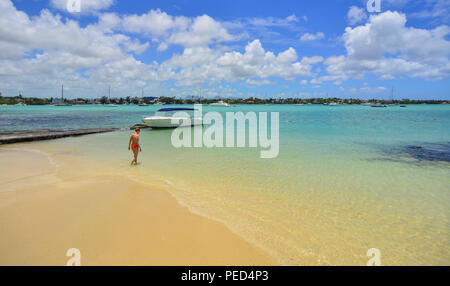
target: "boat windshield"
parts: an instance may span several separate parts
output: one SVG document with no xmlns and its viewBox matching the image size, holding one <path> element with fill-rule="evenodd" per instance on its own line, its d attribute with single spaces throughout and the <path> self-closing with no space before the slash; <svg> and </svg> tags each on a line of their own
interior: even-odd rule
<svg viewBox="0 0 450 286">
<path fill-rule="evenodd" d="M 171 117 L 175 115 L 176 113 L 180 113 L 183 114 L 183 113 L 187 114 L 192 117 L 193 117 L 195 109 L 189 108 L 168 108 L 164 109 L 161 109 L 155 112 L 155 116 L 162 117 Z"/>
</svg>

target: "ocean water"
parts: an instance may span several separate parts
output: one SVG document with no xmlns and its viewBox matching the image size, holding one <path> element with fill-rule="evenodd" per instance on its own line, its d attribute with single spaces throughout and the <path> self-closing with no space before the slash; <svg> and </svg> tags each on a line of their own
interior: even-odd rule
<svg viewBox="0 0 450 286">
<path fill-rule="evenodd" d="M 228 108 L 204 107 L 202 111 L 233 112 L 280 112 L 280 155 L 273 159 L 260 159 L 260 148 L 174 148 L 171 143 L 172 130 L 142 130 L 141 135 L 142 152 L 139 158 L 140 166 L 128 167 L 131 155 L 127 148 L 130 131 L 126 130 L 112 133 L 32 143 L 67 151 L 77 156 L 91 158 L 113 171 L 119 171 L 141 181 L 158 179 L 170 184 L 173 195 L 194 212 L 223 222 L 233 231 L 261 248 L 285 265 L 365 265 L 369 259 L 366 254 L 369 248 L 378 248 L 382 254 L 381 261 L 382 265 L 450 265 L 450 107 L 445 105 L 411 105 L 407 107 L 372 108 L 367 106 L 336 106 L 243 105 Z M 110 108 L 94 106 L 53 107 L 49 106 L 27 107 L 0 107 L 0 130 L 61 129 L 128 126 L 136 123 L 160 107 L 154 106 L 143 107 L 129 106 Z"/>
</svg>

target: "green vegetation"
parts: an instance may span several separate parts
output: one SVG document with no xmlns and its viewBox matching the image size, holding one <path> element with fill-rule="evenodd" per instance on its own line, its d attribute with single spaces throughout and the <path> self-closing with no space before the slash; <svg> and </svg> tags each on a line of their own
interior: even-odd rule
<svg viewBox="0 0 450 286">
<path fill-rule="evenodd" d="M 51 99 L 33 98 L 26 98 L 21 95 L 13 97 L 4 97 L 0 96 L 0 105 L 5 104 L 10 105 L 14 105 L 19 103 L 23 103 L 27 105 L 44 105 L 49 104 L 51 103 Z"/>
<path fill-rule="evenodd" d="M 369 100 L 353 99 L 327 98 L 276 98 L 262 99 L 254 97 L 244 99 L 240 98 L 224 98 L 223 101 L 232 104 L 326 104 L 334 102 L 344 104 L 357 104 L 370 103 L 393 104 L 441 104 L 448 101 L 442 100 L 412 100 L 406 99 L 389 101 L 391 100 L 385 100 L 373 99 Z M 160 97 L 156 99 L 151 99 L 147 98 L 143 99 L 138 97 L 114 98 L 109 99 L 105 96 L 98 99 L 85 99 L 81 98 L 73 99 L 65 99 L 65 102 L 71 104 L 92 104 L 96 103 L 103 104 L 111 103 L 118 104 L 136 104 L 143 103 L 152 104 L 158 101 L 165 104 L 210 104 L 216 102 L 221 99 L 216 98 L 212 99 L 204 98 L 197 98 L 193 96 L 184 99 L 172 97 Z M 13 97 L 3 97 L 0 92 L 0 104 L 14 105 L 19 103 L 23 103 L 27 105 L 45 105 L 52 104 L 53 98 L 44 98 L 24 97 L 21 95 Z"/>
</svg>

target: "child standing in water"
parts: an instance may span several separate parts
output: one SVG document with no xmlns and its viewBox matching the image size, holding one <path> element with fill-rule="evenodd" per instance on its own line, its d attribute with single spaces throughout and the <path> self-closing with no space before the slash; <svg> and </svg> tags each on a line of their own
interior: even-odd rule
<svg viewBox="0 0 450 286">
<path fill-rule="evenodd" d="M 136 127 L 135 131 L 131 136 L 129 142 L 128 150 L 130 150 L 130 146 L 135 158 L 131 161 L 131 165 L 135 164 L 136 165 L 137 165 L 137 161 L 138 153 L 141 152 L 142 152 L 142 150 L 139 143 L 139 138 L 140 128 Z"/>
</svg>

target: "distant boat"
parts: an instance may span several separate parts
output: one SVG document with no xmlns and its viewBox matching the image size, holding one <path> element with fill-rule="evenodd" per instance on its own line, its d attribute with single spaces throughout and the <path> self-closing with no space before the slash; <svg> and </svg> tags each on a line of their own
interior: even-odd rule
<svg viewBox="0 0 450 286">
<path fill-rule="evenodd" d="M 210 106 L 223 107 L 229 107 L 231 106 L 227 103 L 221 100 L 219 101 L 218 102 L 209 104 Z"/>
<path fill-rule="evenodd" d="M 294 106 L 304 106 L 306 104 L 294 104 Z"/>
<path fill-rule="evenodd" d="M 403 104 L 399 106 L 403 108 L 404 107 L 408 107 L 404 104 Z"/>
<path fill-rule="evenodd" d="M 370 106 L 372 107 L 379 108 L 383 108 L 387 107 L 385 104 L 375 103 Z"/>
<path fill-rule="evenodd" d="M 105 107 L 118 107 L 118 105 L 116 104 L 110 103 L 110 98 L 111 87 L 109 85 L 109 90 L 108 101 L 109 103 L 107 104 L 102 105 Z"/>
<path fill-rule="evenodd" d="M 331 106 L 340 106 L 340 104 L 335 102 L 332 102 L 327 105 Z"/>
<path fill-rule="evenodd" d="M 17 106 L 25 106 L 27 105 L 21 102 L 14 105 Z"/>
<path fill-rule="evenodd" d="M 139 103 L 138 106 L 143 106 L 144 107 L 149 105 L 144 102 L 141 103 Z M 142 98 L 144 98 L 144 91 L 142 88 Z"/>
<path fill-rule="evenodd" d="M 193 116 L 185 117 L 178 117 L 180 116 L 175 117 L 173 113 L 180 111 L 197 111 L 197 109 L 191 108 L 164 108 L 157 111 L 154 116 L 148 117 L 142 119 L 143 123 L 152 128 L 176 128 L 182 126 L 186 126 L 203 125 L 202 118 L 193 118 Z M 190 122 L 188 124 L 184 122 Z"/>
<path fill-rule="evenodd" d="M 59 103 L 54 104 L 54 106 L 72 106 L 72 104 L 66 103 L 64 100 L 64 87 L 62 84 L 61 93 L 61 102 Z"/>
<path fill-rule="evenodd" d="M 155 102 L 153 105 L 161 106 L 165 104 L 160 102 Z"/>
</svg>

